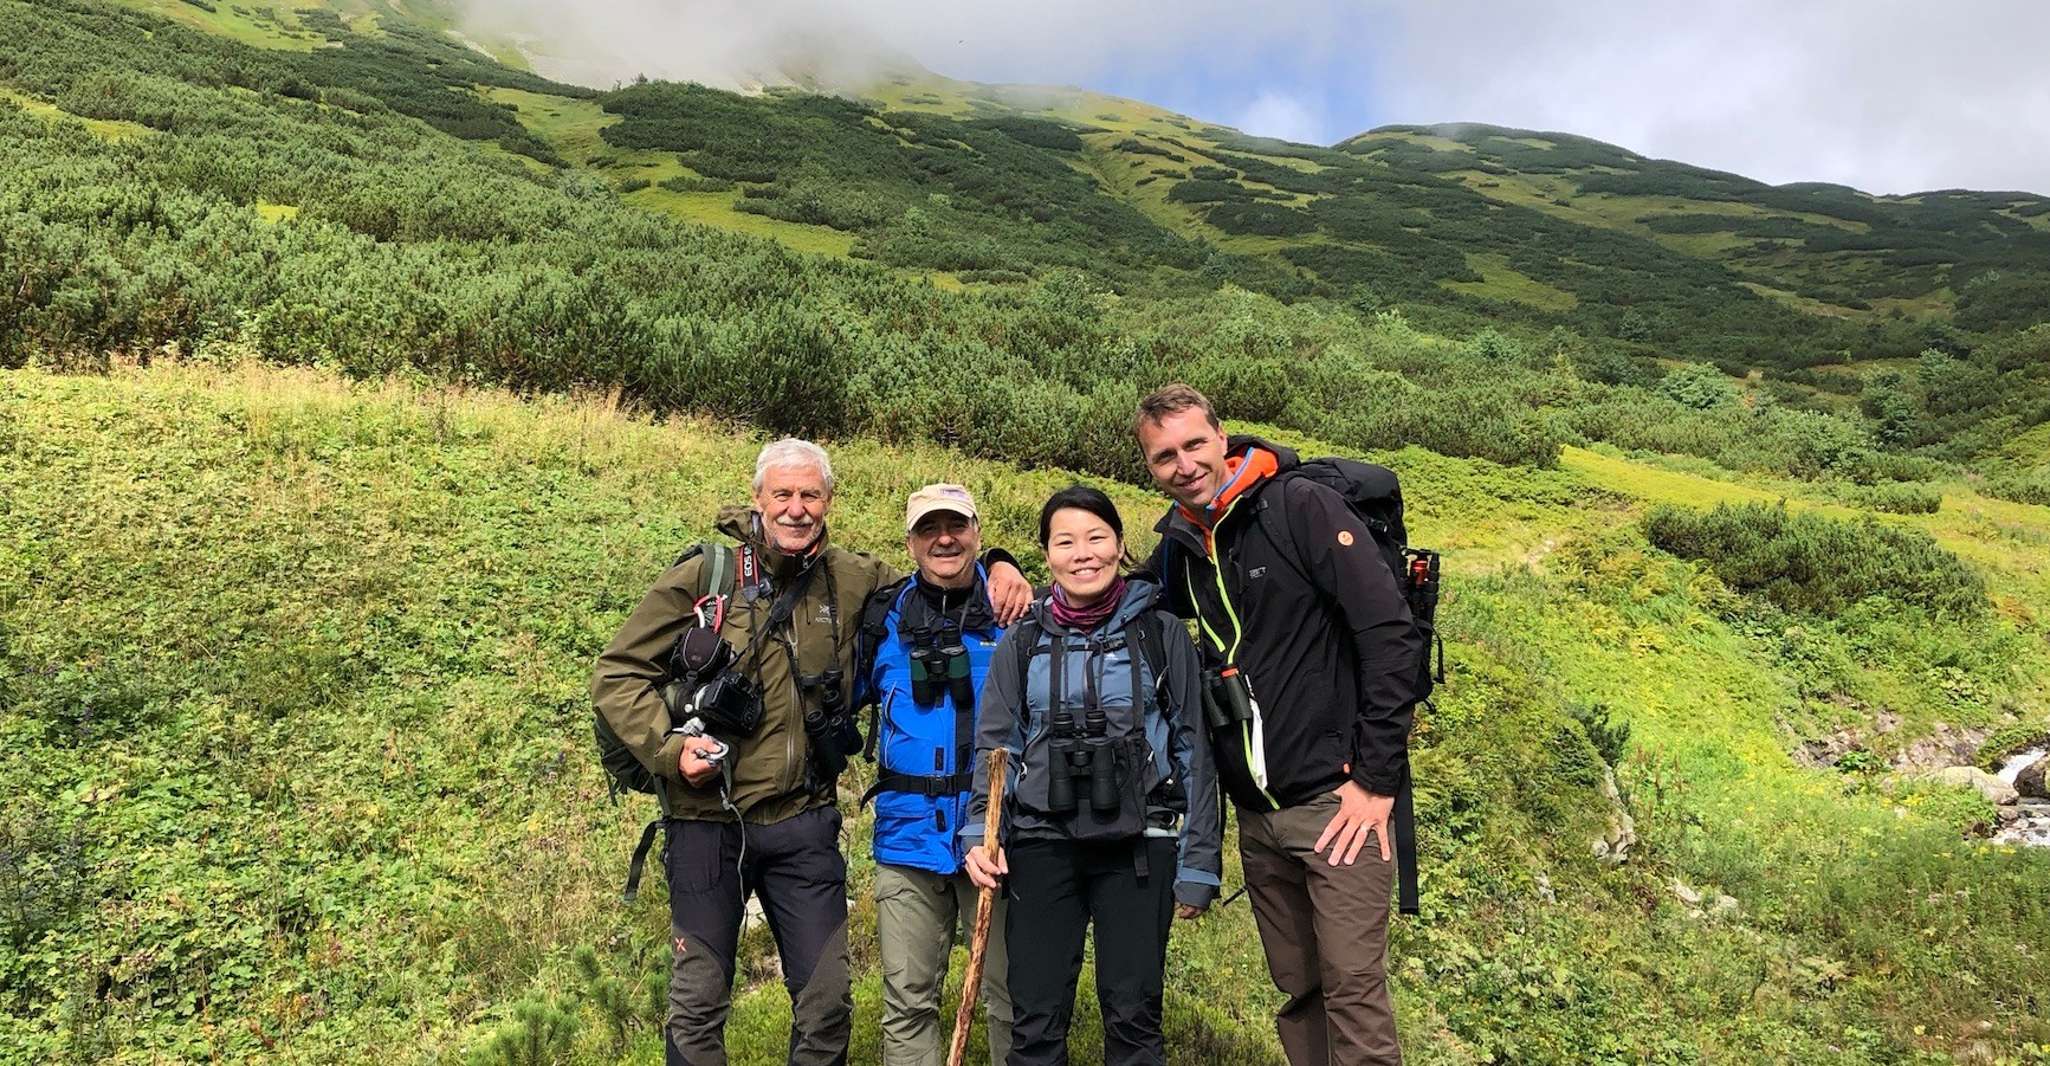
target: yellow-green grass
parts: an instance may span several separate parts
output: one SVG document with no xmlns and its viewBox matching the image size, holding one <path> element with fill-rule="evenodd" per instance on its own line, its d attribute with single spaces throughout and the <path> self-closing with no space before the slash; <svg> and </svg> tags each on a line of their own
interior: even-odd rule
<svg viewBox="0 0 2050 1066">
<path fill-rule="evenodd" d="M 1544 310 L 1561 312 L 1570 310 L 1577 306 L 1577 297 L 1570 293 L 1523 274 L 1509 265 L 1507 256 L 1499 253 L 1465 253 L 1466 264 L 1483 276 L 1481 282 L 1438 281 L 1439 285 L 1455 292 L 1478 297 L 1518 302 Z"/>
<path fill-rule="evenodd" d="M 154 130 L 134 122 L 83 117 L 64 110 L 51 103 L 7 87 L 0 86 L 0 101 L 11 102 L 19 106 L 28 114 L 50 122 L 67 122 L 80 124 L 100 138 L 115 142 L 153 134 Z"/>
<path fill-rule="evenodd" d="M 274 224 L 294 219 L 299 215 L 301 208 L 296 205 L 281 204 L 264 201 L 259 201 L 253 206 L 261 218 Z"/>
<path fill-rule="evenodd" d="M 1369 143 L 1381 141 L 1401 141 L 1415 144 L 1439 151 L 1467 154 L 1475 154 L 1475 146 L 1456 140 L 1436 135 L 1404 131 L 1395 131 L 1368 135 L 1361 139 Z"/>
<path fill-rule="evenodd" d="M 182 0 L 121 0 L 126 4 L 202 30 L 260 47 L 304 51 L 309 51 L 321 43 L 321 35 L 301 28 L 294 11 L 309 5 L 288 0 L 216 0 L 213 10 L 206 10 Z"/>
<path fill-rule="evenodd" d="M 1792 309 L 1806 313 L 1830 317 L 1854 317 L 1863 313 L 1856 310 L 1753 281 L 1741 281 L 1737 283 L 1756 294 L 1778 302 Z"/>
</svg>

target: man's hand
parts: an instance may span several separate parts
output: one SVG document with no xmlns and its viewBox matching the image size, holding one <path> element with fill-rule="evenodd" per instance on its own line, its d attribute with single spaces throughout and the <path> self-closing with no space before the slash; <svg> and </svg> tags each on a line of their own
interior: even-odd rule
<svg viewBox="0 0 2050 1066">
<path fill-rule="evenodd" d="M 979 845 L 968 850 L 964 858 L 964 864 L 972 882 L 981 888 L 994 890 L 1000 887 L 1000 879 L 1008 874 L 1007 856 L 1001 846 L 992 851 L 988 845 Z"/>
<path fill-rule="evenodd" d="M 1193 920 L 1201 918 L 1207 912 L 1208 906 L 1200 907 L 1181 903 L 1177 903 L 1175 910 L 1175 916 L 1182 920 Z"/>
<path fill-rule="evenodd" d="M 1034 589 L 1017 567 L 1007 562 L 999 562 L 989 570 L 987 584 L 994 614 L 999 625 L 1007 627 L 1025 614 L 1034 599 Z"/>
<path fill-rule="evenodd" d="M 707 736 L 684 736 L 679 759 L 679 770 L 687 783 L 693 786 L 701 786 L 713 780 L 720 772 L 719 764 L 707 757 L 723 748 L 721 742 Z"/>
<path fill-rule="evenodd" d="M 1388 831 L 1388 822 L 1394 803 L 1394 797 L 1370 793 L 1355 781 L 1347 781 L 1334 791 L 1340 801 L 1340 808 L 1328 824 L 1312 849 L 1321 855 L 1328 845 L 1331 849 L 1328 861 L 1331 866 L 1352 865 L 1370 832 L 1377 837 L 1382 860 L 1392 862 L 1393 856 Z"/>
</svg>

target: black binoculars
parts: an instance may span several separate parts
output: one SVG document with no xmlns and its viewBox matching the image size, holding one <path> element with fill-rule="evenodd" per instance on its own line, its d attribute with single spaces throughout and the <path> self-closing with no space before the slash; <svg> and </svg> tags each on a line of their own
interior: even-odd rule
<svg viewBox="0 0 2050 1066">
<path fill-rule="evenodd" d="M 1243 673 L 1235 666 L 1228 666 L 1206 672 L 1203 693 L 1203 701 L 1206 721 L 1213 733 L 1227 732 L 1254 718 L 1254 701 L 1249 682 Z"/>
<path fill-rule="evenodd" d="M 1077 727 L 1072 714 L 1064 710 L 1056 715 L 1048 749 L 1051 755 L 1048 785 L 1048 808 L 1057 813 L 1072 813 L 1077 809 L 1076 778 L 1085 778 L 1088 783 L 1090 807 L 1100 815 L 1113 815 L 1120 807 L 1115 770 L 1115 754 L 1107 735 L 1107 719 L 1101 707 L 1085 710 L 1084 725 Z"/>
<path fill-rule="evenodd" d="M 943 691 L 951 692 L 958 707 L 973 706 L 975 696 L 967 650 L 960 638 L 956 636 L 944 644 L 930 644 L 912 649 L 909 668 L 913 700 L 921 706 L 931 706 L 939 701 Z"/>
<path fill-rule="evenodd" d="M 845 766 L 847 757 L 862 749 L 862 738 L 853 716 L 845 712 L 844 673 L 835 668 L 817 674 L 799 675 L 797 684 L 807 695 L 803 724 L 815 751 L 834 778 Z"/>
</svg>

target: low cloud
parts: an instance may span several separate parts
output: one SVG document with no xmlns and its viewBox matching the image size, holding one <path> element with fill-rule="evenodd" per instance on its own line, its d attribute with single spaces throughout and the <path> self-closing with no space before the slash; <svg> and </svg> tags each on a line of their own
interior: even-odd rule
<svg viewBox="0 0 2050 1066">
<path fill-rule="evenodd" d="M 1238 115 L 1227 120 L 1228 124 L 1250 134 L 1307 143 L 1317 143 L 1326 136 L 1326 121 L 1317 111 L 1293 95 L 1274 91 L 1263 91 Z"/>
<path fill-rule="evenodd" d="M 1471 121 L 1578 132 L 1639 151 L 1774 181 L 1834 181 L 1884 193 L 1954 187 L 2050 189 L 2050 67 L 2038 55 L 2050 33 L 2050 2 L 1987 0 L 1937 7 L 1900 0 L 1720 0 L 1681 6 L 1624 0 L 1284 0 L 1258 6 L 1223 0 L 1047 0 L 1036 5 L 825 0 L 461 0 L 476 33 L 519 39 L 544 74 L 602 87 L 643 74 L 737 88 L 797 79 L 844 89 L 912 64 L 968 81 L 1076 85 L 1130 95 L 1268 135 L 1326 144 L 1383 123 Z"/>
<path fill-rule="evenodd" d="M 1389 4 L 1391 34 L 1403 47 L 1382 51 L 1371 91 L 1381 112 L 1411 122 L 1469 120 L 1578 133 L 1621 144 L 1638 152 L 1733 171 L 1771 182 L 1830 181 L 1884 193 L 1952 187 L 2050 191 L 2050 67 L 2041 57 L 2050 33 L 2050 5 L 2034 0 L 1991 0 L 1935 6 L 1898 0 L 1740 0 L 1684 5 L 1598 0 L 1524 0 L 1517 3 Z"/>
</svg>

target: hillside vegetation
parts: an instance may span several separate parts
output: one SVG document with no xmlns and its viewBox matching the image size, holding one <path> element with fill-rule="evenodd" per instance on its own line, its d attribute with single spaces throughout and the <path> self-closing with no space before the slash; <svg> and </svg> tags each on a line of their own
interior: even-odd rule
<svg viewBox="0 0 2050 1066">
<path fill-rule="evenodd" d="M 22 798 L 6 816 L 5 1046 L 28 1058 L 343 1060 L 372 1044 L 429 1061 L 479 1046 L 526 1001 L 561 1001 L 580 1023 L 577 1061 L 659 1058 L 643 982 L 663 964 L 661 890 L 622 908 L 613 893 L 644 810 L 608 806 L 587 739 L 587 663 L 654 574 L 744 488 L 754 443 L 701 422 L 646 423 L 603 402 L 345 385 L 325 375 L 248 367 L 129 370 L 87 379 L 17 370 L 0 380 L 0 473 L 10 533 L 0 560 L 8 700 L 0 783 Z M 1413 487 L 1416 537 L 1452 549 L 1452 682 L 1418 733 L 1426 914 L 1397 925 L 1395 955 L 1404 1029 L 1418 1062 L 1932 1061 L 1975 1048 L 1980 1061 L 2028 1062 L 2049 1038 L 2033 950 L 2050 932 L 2044 856 L 1960 842 L 1957 828 L 1980 814 L 1952 794 L 1793 765 L 1787 742 L 1878 701 L 1924 721 L 2041 720 L 2042 641 L 1999 619 L 1945 620 L 1883 590 L 1833 619 L 1783 613 L 1652 547 L 1629 521 L 1652 501 L 1724 499 L 1719 484 L 1675 473 L 1638 487 L 1593 454 L 1543 475 L 1411 450 L 1388 456 Z M 993 542 L 1026 546 L 1038 500 L 1071 477 L 851 441 L 835 449 L 843 480 L 834 536 L 903 561 L 894 523 L 905 492 L 928 477 L 955 477 L 986 499 Z M 1177 932 L 1169 977 L 1179 1061 L 1275 1057 L 1264 1015 L 1274 1007 L 1242 904 Z M 755 935 L 739 1030 L 741 1048 L 780 1047 L 781 996 Z M 1637 846 L 1619 868 L 1589 855 L 1611 811 L 1598 788 L 1611 763 L 1636 818 Z M 1971 523 L 1885 520 L 1901 534 L 1937 553 Z M 1672 879 L 1734 897 L 1735 909 L 1697 917 L 1668 889 Z M 614 1015 L 578 968 L 583 952 L 632 992 Z M 1132 529 L 1147 528 L 1149 497 L 1112 484 Z M 873 1041 L 877 987 L 871 971 L 860 986 L 863 1041 Z M 858 895 L 866 887 L 865 823 L 849 819 Z M 2035 590 L 2003 611 L 2040 610 Z M 2021 516 L 2042 537 L 2050 516 Z"/>
<path fill-rule="evenodd" d="M 940 476 L 976 490 L 994 542 L 1029 550 L 1039 502 L 1076 477 L 1106 485 L 1139 531 L 1156 513 L 1125 426 L 1141 389 L 1182 378 L 1216 396 L 1229 422 L 1323 453 L 1374 455 L 1403 474 L 1415 540 L 1447 550 L 1451 679 L 1416 736 L 1426 913 L 1395 925 L 1394 981 L 1416 1063 L 2050 1063 L 2040 945 L 2050 944 L 2050 855 L 1983 843 L 1990 805 L 1909 773 L 1938 741 L 1990 760 L 2050 734 L 2050 328 L 2027 295 L 2047 214 L 2023 193 L 1874 198 L 1838 188 L 1767 187 L 1565 136 L 1479 128 L 1380 130 L 1329 149 L 1260 140 L 1125 100 L 901 76 L 855 98 L 647 83 L 602 90 L 556 84 L 460 41 L 437 4 L 0 0 L 0 543 L 0 887 L 0 1061 L 503 1061 L 498 1042 L 555 1031 L 573 1063 L 660 1061 L 653 1000 L 666 954 L 661 887 L 622 907 L 617 882 L 646 810 L 609 805 L 588 742 L 588 663 L 656 573 L 740 496 L 761 437 L 791 431 L 831 441 L 843 481 L 833 536 L 900 561 L 902 496 Z M 1278 1061 L 1267 1018 L 1275 1006 L 1243 902 L 1175 932 L 1168 1025 L 1181 1062 Z M 786 1010 L 764 931 L 748 934 L 735 1060 L 775 1056 Z M 850 813 L 861 1062 L 874 1062 L 878 1010 L 864 821 Z M 1095 1061 L 1088 1008 L 1076 1061 Z"/>
</svg>

